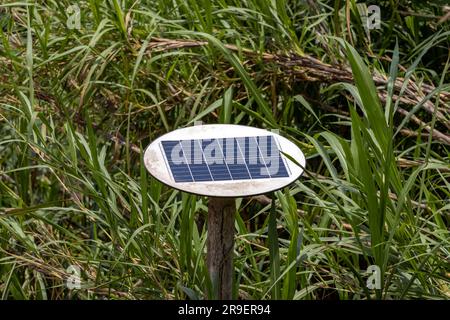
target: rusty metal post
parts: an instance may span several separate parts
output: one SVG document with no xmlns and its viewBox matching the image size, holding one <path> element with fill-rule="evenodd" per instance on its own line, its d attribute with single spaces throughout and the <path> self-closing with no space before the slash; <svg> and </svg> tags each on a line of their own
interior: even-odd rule
<svg viewBox="0 0 450 320">
<path fill-rule="evenodd" d="M 235 212 L 236 210 L 234 198 L 228 198 L 210 197 L 208 203 L 208 219 L 207 242 L 207 266 L 211 283 L 212 291 L 210 295 L 213 299 L 226 300 L 232 299 L 233 261 L 235 223 Z"/>
</svg>

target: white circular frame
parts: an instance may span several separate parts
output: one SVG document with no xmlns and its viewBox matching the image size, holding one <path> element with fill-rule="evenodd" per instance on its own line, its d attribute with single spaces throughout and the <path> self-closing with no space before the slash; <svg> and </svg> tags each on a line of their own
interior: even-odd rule
<svg viewBox="0 0 450 320">
<path fill-rule="evenodd" d="M 299 178 L 303 172 L 306 161 L 303 152 L 293 143 L 287 139 L 273 132 L 266 130 L 247 126 L 223 124 L 213 124 L 211 125 L 199 125 L 178 129 L 168 133 L 154 140 L 146 149 L 144 155 L 144 164 L 150 174 L 158 180 L 167 185 L 179 190 L 199 195 L 218 197 L 243 197 L 267 193 L 273 191 L 280 189 L 290 184 Z M 169 169 L 164 155 L 160 146 L 161 142 L 167 140 L 215 139 L 224 138 L 228 138 L 249 137 L 250 136 L 273 136 L 277 142 L 281 153 L 280 154 L 290 173 L 290 177 L 240 180 L 189 182 L 175 182 Z M 282 153 L 287 154 L 299 164 L 294 163 Z"/>
</svg>

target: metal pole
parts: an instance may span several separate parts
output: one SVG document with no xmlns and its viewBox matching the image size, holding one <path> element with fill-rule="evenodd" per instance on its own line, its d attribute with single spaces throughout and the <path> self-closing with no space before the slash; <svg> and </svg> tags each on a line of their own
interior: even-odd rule
<svg viewBox="0 0 450 320">
<path fill-rule="evenodd" d="M 235 225 L 235 212 L 236 210 L 234 198 L 228 198 L 210 197 L 208 203 L 208 222 L 207 245 L 207 265 L 212 287 L 212 291 L 210 295 L 213 299 L 226 300 L 232 299 L 233 260 L 234 239 Z"/>
</svg>

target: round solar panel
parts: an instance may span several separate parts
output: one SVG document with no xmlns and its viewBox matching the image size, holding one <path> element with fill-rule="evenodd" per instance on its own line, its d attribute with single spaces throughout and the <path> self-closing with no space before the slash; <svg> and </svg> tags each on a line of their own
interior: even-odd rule
<svg viewBox="0 0 450 320">
<path fill-rule="evenodd" d="M 201 195 L 217 197 L 241 197 L 261 194 L 280 189 L 292 183 L 302 174 L 305 163 L 304 153 L 293 143 L 276 133 L 261 129 L 239 125 L 215 124 L 213 125 L 199 125 L 175 130 L 160 137 L 151 143 L 147 148 L 144 155 L 144 162 L 147 169 L 153 177 L 167 185 L 186 192 Z M 294 159 L 297 163 L 292 162 L 290 158 Z"/>
</svg>

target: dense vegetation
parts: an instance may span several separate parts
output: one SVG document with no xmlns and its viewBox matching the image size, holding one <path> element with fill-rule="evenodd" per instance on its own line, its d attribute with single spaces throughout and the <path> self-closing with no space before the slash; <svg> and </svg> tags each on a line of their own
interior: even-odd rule
<svg viewBox="0 0 450 320">
<path fill-rule="evenodd" d="M 173 129 L 193 125 L 196 120 L 205 123 L 233 123 L 278 130 L 305 151 L 308 171 L 294 185 L 270 195 L 237 200 L 234 297 L 242 299 L 353 299 L 450 298 L 450 256 L 449 235 L 450 221 L 450 72 L 450 10 L 445 1 L 375 1 L 381 10 L 381 28 L 369 30 L 362 17 L 370 3 L 347 0 L 322 1 L 192 0 L 73 0 L 24 1 L 1 0 L 0 9 L 0 296 L 4 299 L 155 299 L 204 298 L 206 282 L 205 253 L 207 199 L 174 191 L 149 177 L 143 167 L 142 150 L 153 139 Z M 380 267 L 381 289 L 367 288 L 368 266 Z M 81 287 L 72 289 L 67 286 L 78 267 L 81 272 Z M 81 21 L 77 27 L 74 4 L 80 9 Z"/>
</svg>

